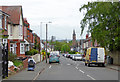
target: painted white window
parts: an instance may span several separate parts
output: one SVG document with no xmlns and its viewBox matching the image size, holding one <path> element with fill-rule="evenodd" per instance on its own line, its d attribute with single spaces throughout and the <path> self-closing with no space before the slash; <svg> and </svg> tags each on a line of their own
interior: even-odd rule
<svg viewBox="0 0 120 82">
<path fill-rule="evenodd" d="M 7 39 L 3 39 L 3 45 L 4 43 L 7 44 Z"/>
<path fill-rule="evenodd" d="M 19 35 L 22 36 L 23 34 L 23 32 L 22 25 L 19 25 Z"/>
<path fill-rule="evenodd" d="M 14 53 L 14 44 L 10 44 L 10 52 Z"/>
<path fill-rule="evenodd" d="M 2 46 L 2 38 L 0 38 L 0 46 Z"/>
<path fill-rule="evenodd" d="M 24 54 L 25 52 L 24 48 L 24 44 L 22 42 L 20 45 L 20 54 Z"/>
<path fill-rule="evenodd" d="M 0 28 L 2 28 L 2 15 L 0 13 Z"/>
<path fill-rule="evenodd" d="M 26 46 L 26 51 L 29 51 L 29 45 Z"/>
<path fill-rule="evenodd" d="M 10 36 L 12 36 L 12 31 L 13 33 L 12 26 L 12 25 L 10 25 Z"/>
<path fill-rule="evenodd" d="M 7 17 L 5 15 L 5 29 L 7 29 L 7 23 L 6 19 Z"/>
</svg>

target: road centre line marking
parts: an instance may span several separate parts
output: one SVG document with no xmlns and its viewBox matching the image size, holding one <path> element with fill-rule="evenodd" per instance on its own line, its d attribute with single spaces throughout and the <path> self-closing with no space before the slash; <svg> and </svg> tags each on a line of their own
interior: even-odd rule
<svg viewBox="0 0 120 82">
<path fill-rule="evenodd" d="M 92 79 L 93 80 L 97 80 L 95 79 L 89 75 L 86 75 Z"/>
<path fill-rule="evenodd" d="M 78 67 L 75 68 L 78 69 Z"/>
<path fill-rule="evenodd" d="M 85 73 L 83 71 L 79 69 L 80 72 Z"/>
<path fill-rule="evenodd" d="M 51 66 L 51 64 L 49 67 L 50 70 Z"/>
</svg>

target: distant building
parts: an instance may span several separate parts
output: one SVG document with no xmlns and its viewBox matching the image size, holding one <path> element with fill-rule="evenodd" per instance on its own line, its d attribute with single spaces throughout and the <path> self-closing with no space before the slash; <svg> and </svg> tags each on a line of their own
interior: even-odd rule
<svg viewBox="0 0 120 82">
<path fill-rule="evenodd" d="M 76 37 L 75 30 L 73 30 L 73 38 L 72 42 L 71 51 L 75 51 L 78 52 L 78 44 L 76 40 Z"/>
</svg>

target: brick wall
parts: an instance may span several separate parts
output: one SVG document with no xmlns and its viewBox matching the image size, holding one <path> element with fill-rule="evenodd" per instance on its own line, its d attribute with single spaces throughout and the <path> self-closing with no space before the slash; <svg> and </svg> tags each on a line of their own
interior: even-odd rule
<svg viewBox="0 0 120 82">
<path fill-rule="evenodd" d="M 23 69 L 27 68 L 28 66 L 28 57 L 27 59 L 23 61 Z"/>
</svg>

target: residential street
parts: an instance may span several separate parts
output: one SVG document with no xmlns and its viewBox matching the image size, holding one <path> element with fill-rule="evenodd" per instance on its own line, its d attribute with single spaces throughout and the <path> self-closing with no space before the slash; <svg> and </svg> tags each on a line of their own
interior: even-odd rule
<svg viewBox="0 0 120 82">
<path fill-rule="evenodd" d="M 7 79 L 10 80 L 118 80 L 118 71 L 110 69 L 106 67 L 100 67 L 94 66 L 90 67 L 84 66 L 84 62 L 82 61 L 74 61 L 68 58 L 66 58 L 62 56 L 60 58 L 60 64 L 54 63 L 50 64 L 46 64 L 45 61 L 36 65 L 35 71 L 29 71 L 25 70 L 15 75 L 14 75 Z"/>
</svg>

